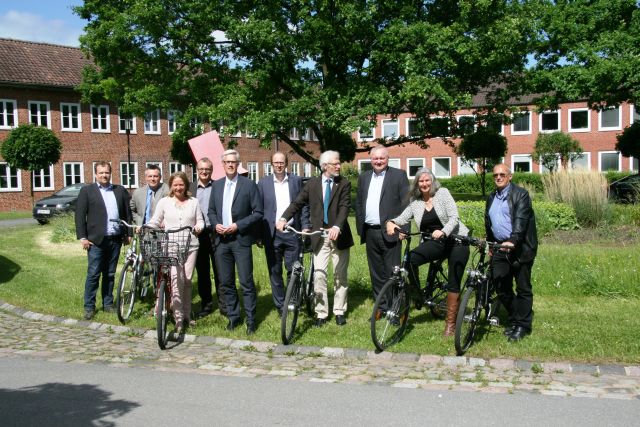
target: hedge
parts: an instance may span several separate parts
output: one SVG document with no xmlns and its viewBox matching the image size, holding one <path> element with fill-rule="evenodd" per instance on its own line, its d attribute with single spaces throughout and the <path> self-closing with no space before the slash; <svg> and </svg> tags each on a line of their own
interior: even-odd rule
<svg viewBox="0 0 640 427">
<path fill-rule="evenodd" d="M 460 175 L 449 178 L 438 178 L 443 186 L 453 193 L 481 193 L 481 177 L 475 174 Z M 517 184 L 524 184 L 540 193 L 544 192 L 540 174 L 517 172 L 513 174 L 513 182 Z M 488 194 L 495 189 L 491 174 L 487 174 L 486 179 L 486 193 Z"/>
</svg>

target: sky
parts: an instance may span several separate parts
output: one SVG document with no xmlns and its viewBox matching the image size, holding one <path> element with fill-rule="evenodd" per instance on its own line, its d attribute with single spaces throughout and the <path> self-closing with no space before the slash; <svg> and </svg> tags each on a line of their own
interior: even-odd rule
<svg viewBox="0 0 640 427">
<path fill-rule="evenodd" d="M 0 38 L 9 38 L 13 39 L 49 43 L 75 47 L 79 46 L 78 38 L 82 33 L 86 22 L 73 13 L 72 6 L 82 5 L 82 0 L 0 0 Z"/>
</svg>

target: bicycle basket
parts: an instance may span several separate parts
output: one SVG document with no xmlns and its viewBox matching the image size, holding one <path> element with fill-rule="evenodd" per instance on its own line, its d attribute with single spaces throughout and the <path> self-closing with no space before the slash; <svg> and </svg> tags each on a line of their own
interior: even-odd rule
<svg viewBox="0 0 640 427">
<path fill-rule="evenodd" d="M 167 231 L 145 228 L 143 228 L 142 239 L 142 250 L 144 255 L 153 263 L 163 262 L 164 263 L 169 263 L 173 265 L 184 264 L 190 247 L 191 232 L 187 229 L 179 230 L 167 230 Z"/>
</svg>

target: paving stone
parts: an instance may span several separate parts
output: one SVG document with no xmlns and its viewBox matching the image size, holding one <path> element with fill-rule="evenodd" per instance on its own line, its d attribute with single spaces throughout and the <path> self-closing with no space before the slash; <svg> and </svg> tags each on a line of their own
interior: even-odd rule
<svg viewBox="0 0 640 427">
<path fill-rule="evenodd" d="M 443 364 L 447 366 L 462 366 L 466 365 L 466 357 L 458 356 L 446 356 L 442 358 L 442 360 Z"/>
<path fill-rule="evenodd" d="M 501 359 L 498 358 L 494 359 L 490 359 L 489 362 L 489 366 L 493 367 L 497 369 L 505 370 L 514 369 L 515 367 L 515 361 L 511 359 Z"/>
<path fill-rule="evenodd" d="M 421 355 L 418 361 L 419 363 L 424 364 L 433 365 L 437 365 L 442 361 L 442 357 L 441 356 L 431 355 Z"/>
<path fill-rule="evenodd" d="M 520 370 L 526 372 L 530 372 L 533 365 L 533 362 L 525 360 L 517 360 L 515 363 L 515 367 Z"/>
<path fill-rule="evenodd" d="M 546 362 L 542 364 L 543 367 L 545 372 L 550 373 L 570 373 L 572 370 L 571 364 L 567 363 L 553 362 Z"/>
<path fill-rule="evenodd" d="M 344 355 L 344 351 L 342 348 L 322 347 L 320 351 L 322 354 L 328 357 L 343 357 Z"/>
<path fill-rule="evenodd" d="M 600 365 L 599 368 L 599 373 L 602 375 L 626 375 L 626 372 L 625 367 L 617 365 Z"/>
<path fill-rule="evenodd" d="M 474 367 L 482 367 L 486 366 L 486 360 L 484 359 L 478 358 L 474 358 L 470 357 L 469 359 L 468 357 L 468 362 L 469 366 Z"/>
<path fill-rule="evenodd" d="M 591 375 L 599 373 L 598 372 L 598 367 L 593 365 L 577 364 L 572 364 L 572 368 L 571 372 L 576 373 L 593 374 Z"/>
<path fill-rule="evenodd" d="M 366 358 L 367 356 L 367 352 L 366 350 L 358 349 L 349 349 L 348 347 L 345 351 L 344 356 L 351 359 L 356 359 L 361 360 Z"/>
<path fill-rule="evenodd" d="M 629 366 L 624 368 L 627 375 L 632 376 L 636 376 L 640 377 L 640 366 Z"/>
</svg>

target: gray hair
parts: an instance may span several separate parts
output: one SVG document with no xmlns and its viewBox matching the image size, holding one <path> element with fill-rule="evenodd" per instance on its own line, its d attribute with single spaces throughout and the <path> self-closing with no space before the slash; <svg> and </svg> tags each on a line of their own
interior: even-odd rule
<svg viewBox="0 0 640 427">
<path fill-rule="evenodd" d="M 374 146 L 369 152 L 369 156 L 373 155 L 374 152 L 378 152 L 379 151 L 383 153 L 388 159 L 389 155 L 389 152 L 387 148 L 383 145 L 376 145 L 378 146 Z"/>
<path fill-rule="evenodd" d="M 417 200 L 422 199 L 422 193 L 419 188 L 419 181 L 422 175 L 429 174 L 432 182 L 431 187 L 429 193 L 432 198 L 441 187 L 441 184 L 430 169 L 426 167 L 421 167 L 415 174 L 414 180 L 409 194 L 412 199 Z"/>
<path fill-rule="evenodd" d="M 233 149 L 228 149 L 223 152 L 221 156 L 221 160 L 224 160 L 225 157 L 229 155 L 235 155 L 236 159 L 237 162 L 241 161 L 240 160 L 239 152 Z"/>
<path fill-rule="evenodd" d="M 334 157 L 338 157 L 339 160 L 340 156 L 338 152 L 333 150 L 329 150 L 322 153 L 321 154 L 319 159 L 319 163 L 322 171 L 326 170 L 325 169 L 325 165 L 331 161 Z"/>
</svg>

